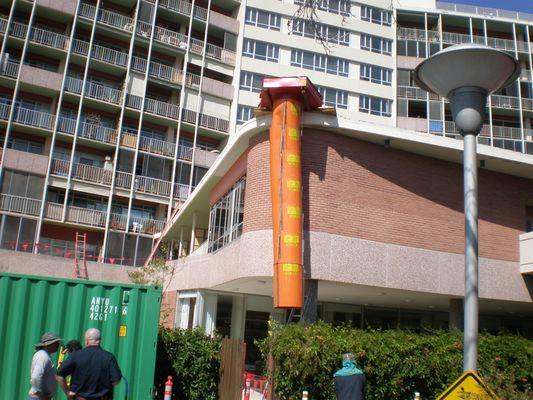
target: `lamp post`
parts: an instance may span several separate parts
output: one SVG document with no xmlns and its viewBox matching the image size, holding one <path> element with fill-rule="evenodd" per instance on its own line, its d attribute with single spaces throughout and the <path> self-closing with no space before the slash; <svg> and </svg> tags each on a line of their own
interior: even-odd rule
<svg viewBox="0 0 533 400">
<path fill-rule="evenodd" d="M 415 82 L 423 89 L 449 99 L 453 118 L 463 137 L 464 144 L 463 161 L 465 230 L 465 284 L 464 307 L 463 370 L 477 370 L 478 312 L 478 216 L 477 193 L 477 163 L 476 158 L 477 136 L 482 128 L 485 112 L 487 96 L 496 91 L 514 82 L 520 74 L 520 65 L 510 54 L 481 45 L 471 44 L 461 44 L 446 48 L 418 65 L 415 71 Z"/>
</svg>

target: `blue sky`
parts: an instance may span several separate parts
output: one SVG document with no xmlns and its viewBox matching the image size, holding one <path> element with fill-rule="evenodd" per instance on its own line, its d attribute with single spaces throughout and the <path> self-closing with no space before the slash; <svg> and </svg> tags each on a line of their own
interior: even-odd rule
<svg viewBox="0 0 533 400">
<path fill-rule="evenodd" d="M 459 3 L 476 5 L 501 9 L 520 11 L 524 12 L 533 13 L 533 0 L 443 0 L 445 1 L 455 3 Z"/>
</svg>

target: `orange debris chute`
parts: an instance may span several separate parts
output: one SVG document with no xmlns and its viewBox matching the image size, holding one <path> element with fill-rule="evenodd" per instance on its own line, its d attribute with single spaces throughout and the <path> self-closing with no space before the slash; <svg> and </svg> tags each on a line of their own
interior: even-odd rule
<svg viewBox="0 0 533 400">
<path fill-rule="evenodd" d="M 322 105 L 322 96 L 307 78 L 292 77 L 290 78 L 264 78 L 260 108 L 273 111 L 270 133 L 270 166 L 273 232 L 274 280 L 274 308 L 303 308 L 303 274 L 302 251 L 302 179 L 301 156 L 301 123 L 302 111 L 316 109 Z"/>
</svg>

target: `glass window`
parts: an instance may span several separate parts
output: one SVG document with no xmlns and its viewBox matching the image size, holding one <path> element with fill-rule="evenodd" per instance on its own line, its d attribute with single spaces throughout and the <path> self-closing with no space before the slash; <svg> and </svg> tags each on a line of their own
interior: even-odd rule
<svg viewBox="0 0 533 400">
<path fill-rule="evenodd" d="M 12 149 L 31 153 L 36 154 L 43 154 L 43 144 L 38 142 L 17 138 L 10 138 L 8 141 L 7 148 L 12 148 Z"/>
<path fill-rule="evenodd" d="M 306 69 L 324 72 L 335 75 L 343 76 L 347 77 L 349 74 L 349 61 L 331 56 L 299 50 L 292 50 L 291 55 L 291 65 Z"/>
<path fill-rule="evenodd" d="M 363 95 L 359 97 L 359 112 L 369 113 L 373 115 L 385 116 L 390 117 L 391 115 L 391 101 L 387 99 Z"/>
<path fill-rule="evenodd" d="M 349 16 L 351 12 L 351 4 L 350 0 L 317 0 L 315 3 L 320 10 L 335 14 L 341 14 L 339 15 Z M 300 5 L 305 4 L 307 0 L 295 0 L 294 3 Z"/>
<path fill-rule="evenodd" d="M 240 81 L 240 89 L 257 93 L 261 92 L 263 78 L 266 77 L 263 75 L 245 71 L 242 71 Z"/>
<path fill-rule="evenodd" d="M 252 107 L 243 105 L 238 105 L 237 116 L 237 125 L 242 124 L 247 121 L 253 118 L 253 111 Z"/>
<path fill-rule="evenodd" d="M 329 88 L 325 87 L 317 86 L 318 91 L 320 92 L 323 98 L 323 104 L 327 106 L 344 109 L 348 109 L 348 92 L 341 90 Z"/>
<path fill-rule="evenodd" d="M 392 18 L 392 14 L 390 11 L 378 8 L 365 5 L 361 5 L 361 20 L 371 22 L 373 23 L 387 26 L 391 25 Z"/>
<path fill-rule="evenodd" d="M 373 65 L 365 64 L 361 64 L 360 69 L 360 79 L 366 81 L 371 81 L 371 82 L 389 86 L 391 86 L 392 82 L 392 70 L 385 68 Z"/>
<path fill-rule="evenodd" d="M 361 49 L 369 51 L 386 55 L 391 55 L 392 51 L 392 42 L 393 41 L 376 36 L 366 34 L 362 34 L 360 40 L 360 45 Z"/>
<path fill-rule="evenodd" d="M 242 177 L 227 193 L 212 206 L 210 213 L 210 219 L 208 237 L 208 251 L 211 252 L 215 251 L 241 236 L 243 224 L 245 187 L 246 178 Z"/>
<path fill-rule="evenodd" d="M 281 15 L 274 13 L 256 9 L 255 8 L 247 7 L 246 12 L 246 17 L 245 22 L 246 24 L 279 31 L 281 26 Z"/>
<path fill-rule="evenodd" d="M 278 62 L 279 58 L 279 46 L 273 44 L 249 39 L 245 39 L 243 45 L 243 54 L 244 56 L 262 60 L 274 62 Z"/>
<path fill-rule="evenodd" d="M 350 35 L 348 30 L 318 23 L 312 23 L 308 20 L 298 19 L 293 22 L 292 33 L 296 35 L 308 37 L 317 40 L 323 38 L 329 43 L 338 44 L 345 46 L 349 46 Z"/>
</svg>

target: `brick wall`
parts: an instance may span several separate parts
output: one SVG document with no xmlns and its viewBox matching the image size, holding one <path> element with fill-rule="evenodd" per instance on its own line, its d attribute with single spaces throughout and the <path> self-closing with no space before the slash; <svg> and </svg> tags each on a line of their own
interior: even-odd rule
<svg viewBox="0 0 533 400">
<path fill-rule="evenodd" d="M 160 322 L 161 325 L 167 328 L 175 328 L 175 316 L 177 301 L 177 291 L 167 291 L 163 293 L 161 301 Z"/>
<path fill-rule="evenodd" d="M 417 155 L 326 132 L 306 130 L 303 136 L 302 148 L 304 229 L 337 234 L 381 242 L 455 253 L 463 253 L 464 241 L 462 171 L 461 165 Z M 518 261 L 518 236 L 525 228 L 527 198 L 533 201 L 533 181 L 484 170 L 479 170 L 479 209 L 480 257 L 514 261 Z M 244 232 L 271 228 L 269 169 L 269 145 L 267 133 L 261 133 L 251 140 L 247 164 L 247 179 L 244 224 Z"/>
</svg>

